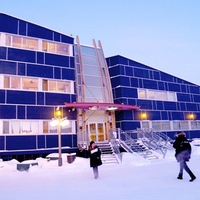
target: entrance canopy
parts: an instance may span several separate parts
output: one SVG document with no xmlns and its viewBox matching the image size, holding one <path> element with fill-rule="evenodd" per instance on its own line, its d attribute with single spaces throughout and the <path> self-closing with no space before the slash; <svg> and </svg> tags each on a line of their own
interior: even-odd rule
<svg viewBox="0 0 200 200">
<path fill-rule="evenodd" d="M 89 110 L 105 110 L 109 111 L 120 110 L 138 110 L 141 108 L 137 106 L 123 104 L 107 103 L 90 102 L 75 102 L 73 103 L 65 103 L 65 107 L 69 108 Z"/>
</svg>

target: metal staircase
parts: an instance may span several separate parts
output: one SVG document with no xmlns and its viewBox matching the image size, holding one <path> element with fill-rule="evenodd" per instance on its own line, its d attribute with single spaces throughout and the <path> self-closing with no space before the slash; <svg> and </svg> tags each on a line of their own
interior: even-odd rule
<svg viewBox="0 0 200 200">
<path fill-rule="evenodd" d="M 128 152 L 133 153 L 133 152 L 137 153 L 142 156 L 146 159 L 152 160 L 153 159 L 157 159 L 162 156 L 163 157 L 165 157 L 167 150 L 171 150 L 173 149 L 172 144 L 172 139 L 171 139 L 166 135 L 160 132 L 158 132 L 151 130 L 147 130 L 137 129 L 139 130 L 127 131 L 125 132 L 121 130 L 118 130 L 118 134 L 119 142 L 122 148 L 123 148 Z"/>
<path fill-rule="evenodd" d="M 120 162 L 118 158 L 118 157 L 114 151 L 113 147 L 110 142 L 96 142 L 96 143 L 101 151 L 101 159 L 103 164 L 118 164 Z"/>
</svg>

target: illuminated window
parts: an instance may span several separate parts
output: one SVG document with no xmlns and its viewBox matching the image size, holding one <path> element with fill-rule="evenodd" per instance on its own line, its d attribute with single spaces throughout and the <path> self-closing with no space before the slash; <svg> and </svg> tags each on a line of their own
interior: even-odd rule
<svg viewBox="0 0 200 200">
<path fill-rule="evenodd" d="M 14 89 L 20 89 L 21 87 L 20 78 L 18 77 L 11 77 L 11 88 Z"/>
<path fill-rule="evenodd" d="M 56 53 L 61 54 L 69 55 L 67 54 L 69 54 L 69 45 L 60 43 L 61 44 L 57 43 L 56 46 Z"/>
<path fill-rule="evenodd" d="M 22 38 L 21 37 L 13 36 L 12 39 L 12 45 L 13 47 L 22 48 Z"/>
<path fill-rule="evenodd" d="M 56 91 L 57 90 L 56 87 L 57 89 L 56 85 L 56 81 L 48 81 L 48 90 L 51 91 Z"/>
<path fill-rule="evenodd" d="M 10 77 L 5 76 L 4 79 L 4 88 L 10 88 Z"/>
<path fill-rule="evenodd" d="M 43 121 L 43 133 L 49 133 L 49 127 L 48 129 L 49 125 L 49 122 L 47 121 Z"/>
<path fill-rule="evenodd" d="M 55 53 L 55 43 L 48 42 L 48 52 Z"/>
<path fill-rule="evenodd" d="M 144 99 L 148 98 L 146 96 L 146 90 L 140 89 L 139 88 L 139 93 L 138 97 Z"/>
<path fill-rule="evenodd" d="M 38 79 L 26 78 L 22 78 L 22 89 L 29 90 L 38 90 Z"/>
<path fill-rule="evenodd" d="M 67 81 L 63 82 L 65 81 L 60 82 L 62 81 L 58 81 L 57 84 L 58 92 L 70 93 L 70 82 L 65 82 Z"/>
<path fill-rule="evenodd" d="M 43 41 L 42 44 L 42 50 L 46 52 L 47 52 L 47 42 Z"/>
<path fill-rule="evenodd" d="M 7 46 L 11 46 L 11 36 L 10 35 L 6 35 L 6 44 Z"/>
<path fill-rule="evenodd" d="M 23 48 L 34 50 L 38 50 L 38 40 L 37 39 L 23 38 Z"/>
<path fill-rule="evenodd" d="M 155 100 L 170 101 L 177 101 L 176 94 L 175 92 L 159 91 L 155 90 L 143 89 L 138 89 L 138 98 L 144 99 Z"/>
<path fill-rule="evenodd" d="M 47 80 L 43 80 L 43 86 L 42 84 L 43 91 L 48 91 L 48 81 Z"/>
</svg>

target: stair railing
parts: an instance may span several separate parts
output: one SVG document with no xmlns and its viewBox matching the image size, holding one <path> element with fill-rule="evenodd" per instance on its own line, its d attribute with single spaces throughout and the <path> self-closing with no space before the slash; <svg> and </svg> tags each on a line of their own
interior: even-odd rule
<svg viewBox="0 0 200 200">
<path fill-rule="evenodd" d="M 115 132 L 112 131 L 114 130 L 110 130 L 110 142 L 114 152 L 120 162 L 122 162 L 122 155 L 119 148 L 119 144 L 116 138 L 116 136 Z"/>
</svg>

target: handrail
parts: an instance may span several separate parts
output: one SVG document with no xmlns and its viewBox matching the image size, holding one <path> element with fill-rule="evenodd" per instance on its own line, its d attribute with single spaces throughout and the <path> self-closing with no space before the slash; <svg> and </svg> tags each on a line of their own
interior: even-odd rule
<svg viewBox="0 0 200 200">
<path fill-rule="evenodd" d="M 117 139 L 116 138 L 112 130 L 110 130 L 110 142 L 112 146 L 113 150 L 115 154 L 116 156 L 117 154 L 117 158 L 122 162 L 122 155 L 119 148 Z"/>
</svg>

